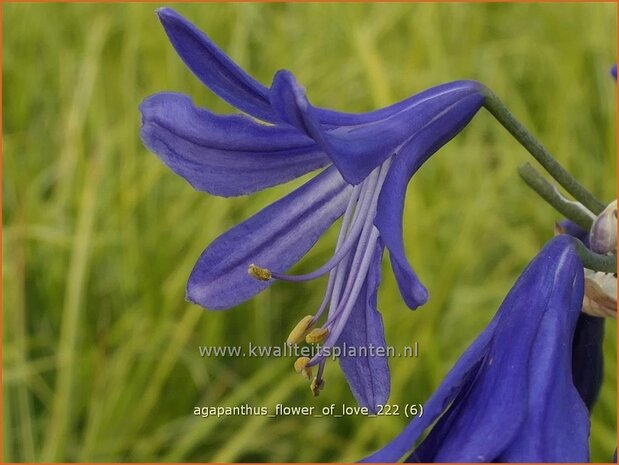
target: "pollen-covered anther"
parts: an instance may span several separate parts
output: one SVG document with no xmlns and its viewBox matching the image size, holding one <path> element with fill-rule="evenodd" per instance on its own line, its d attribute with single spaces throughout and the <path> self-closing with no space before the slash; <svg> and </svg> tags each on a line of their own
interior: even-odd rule
<svg viewBox="0 0 619 465">
<path fill-rule="evenodd" d="M 261 281 L 269 281 L 271 278 L 271 272 L 267 269 L 259 267 L 254 264 L 250 264 L 247 271 L 250 276 Z"/>
<path fill-rule="evenodd" d="M 312 371 L 311 367 L 307 367 L 308 362 L 309 364 L 310 358 L 308 357 L 299 357 L 294 363 L 294 368 L 297 373 L 301 373 L 307 380 L 311 379 Z"/>
<path fill-rule="evenodd" d="M 317 343 L 324 341 L 327 336 L 329 332 L 327 328 L 316 328 L 311 331 L 305 336 L 305 340 L 308 344 Z"/>
<path fill-rule="evenodd" d="M 287 343 L 290 345 L 298 344 L 303 341 L 306 335 L 311 329 L 314 323 L 312 314 L 307 316 L 303 317 L 300 322 L 296 325 L 290 333 L 287 339 Z"/>
<path fill-rule="evenodd" d="M 324 379 L 320 378 L 314 377 L 310 385 L 310 389 L 315 397 L 319 396 L 320 391 L 324 390 L 325 383 Z"/>
</svg>

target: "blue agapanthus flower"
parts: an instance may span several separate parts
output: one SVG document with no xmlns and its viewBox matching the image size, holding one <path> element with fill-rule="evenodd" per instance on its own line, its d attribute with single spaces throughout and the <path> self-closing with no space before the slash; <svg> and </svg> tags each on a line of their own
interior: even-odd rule
<svg viewBox="0 0 619 465">
<path fill-rule="evenodd" d="M 199 257 L 187 284 L 187 299 L 208 309 L 219 310 L 236 306 L 268 287 L 275 280 L 304 281 L 330 274 L 322 306 L 312 315 L 305 316 L 292 332 L 288 342 L 322 342 L 323 354 L 297 360 L 295 368 L 310 378 L 312 366 L 319 365 L 311 388 L 316 395 L 321 388 L 325 354 L 336 345 L 385 347 L 384 332 L 376 301 L 383 250 L 386 246 L 402 297 L 411 309 L 426 303 L 428 294 L 406 259 L 402 234 L 402 217 L 406 187 L 411 177 L 428 158 L 465 127 L 484 102 L 483 85 L 473 81 L 457 81 L 431 88 L 393 105 L 369 113 L 349 114 L 311 106 L 303 89 L 288 70 L 277 72 L 269 89 L 253 79 L 225 55 L 205 34 L 170 8 L 157 10 L 169 39 L 184 62 L 207 87 L 246 115 L 218 115 L 194 105 L 189 97 L 174 93 L 160 93 L 147 98 L 142 105 L 142 140 L 164 163 L 198 190 L 225 197 L 245 195 L 291 180 L 314 170 L 325 168 L 307 183 L 217 238 Z M 388 400 L 389 374 L 385 357 L 350 357 L 343 353 L 339 361 L 358 402 L 373 409 Z M 303 257 L 328 228 L 343 215 L 340 235 L 332 258 L 313 273 L 292 276 L 285 272 Z M 322 325 L 317 322 L 327 312 Z"/>
<path fill-rule="evenodd" d="M 425 405 L 423 416 L 412 420 L 392 442 L 363 461 L 372 462 L 394 462 L 404 457 L 410 462 L 584 462 L 588 460 L 589 416 L 587 407 L 591 407 L 599 391 L 601 364 L 601 319 L 594 319 L 581 313 L 584 291 L 584 273 L 582 264 L 568 235 L 560 235 L 551 240 L 525 270 L 505 299 L 493 320 L 456 363 L 440 386 Z M 433 428 L 421 443 L 415 446 L 422 433 L 436 421 Z"/>
</svg>

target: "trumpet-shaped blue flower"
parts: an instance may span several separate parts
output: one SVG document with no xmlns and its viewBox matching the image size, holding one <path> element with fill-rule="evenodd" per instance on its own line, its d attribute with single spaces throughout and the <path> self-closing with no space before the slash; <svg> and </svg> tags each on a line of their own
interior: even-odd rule
<svg viewBox="0 0 619 465">
<path fill-rule="evenodd" d="M 319 168 L 327 167 L 304 185 L 217 238 L 200 256 L 187 283 L 187 299 L 211 310 L 227 309 L 244 302 L 277 280 L 304 281 L 330 274 L 321 308 L 301 320 L 289 337 L 289 342 L 323 342 L 323 355 L 336 345 L 385 347 L 382 320 L 376 306 L 376 293 L 380 278 L 380 264 L 384 247 L 388 248 L 392 267 L 405 302 L 413 309 L 426 302 L 428 294 L 405 257 L 402 233 L 402 217 L 406 187 L 413 174 L 435 152 L 465 127 L 484 102 L 483 87 L 474 81 L 458 81 L 434 87 L 388 107 L 364 114 L 349 114 L 312 106 L 294 76 L 286 71 L 277 72 L 269 89 L 256 81 L 234 63 L 199 30 L 171 9 L 165 8 L 157 12 L 173 46 L 188 67 L 211 90 L 247 115 L 217 115 L 193 105 L 191 98 L 175 93 L 160 93 L 147 98 L 140 107 L 143 123 L 141 133 L 144 144 L 196 189 L 220 196 L 246 195 L 288 181 Z M 339 359 L 357 401 L 373 409 L 386 401 L 389 391 L 389 369 L 385 357 L 343 355 Z M 343 216 L 341 230 L 332 258 L 316 271 L 303 275 L 290 275 L 285 272 L 305 255 L 331 224 Z M 325 356 L 320 354 L 311 359 L 299 358 L 294 368 L 310 377 L 312 365 L 319 366 L 311 387 L 316 395 L 321 388 Z M 316 324 L 326 311 L 328 315 L 320 327 Z"/>
<path fill-rule="evenodd" d="M 493 320 L 457 362 L 438 389 L 425 405 L 423 417 L 413 419 L 392 442 L 364 460 L 371 462 L 394 462 L 405 456 L 410 462 L 583 462 L 588 460 L 589 421 L 587 407 L 592 405 L 599 389 L 599 379 L 594 371 L 600 368 L 597 341 L 601 339 L 600 326 L 586 315 L 581 316 L 584 287 L 584 270 L 568 235 L 561 235 L 551 240 L 525 270 L 505 299 Z M 416 443 L 425 429 L 437 421 L 427 437 L 415 448 Z M 586 367 L 594 359 L 595 366 Z"/>
</svg>

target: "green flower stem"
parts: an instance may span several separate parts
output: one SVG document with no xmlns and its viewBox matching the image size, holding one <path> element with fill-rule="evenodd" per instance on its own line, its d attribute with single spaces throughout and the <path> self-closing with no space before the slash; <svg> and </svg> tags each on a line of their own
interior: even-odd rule
<svg viewBox="0 0 619 465">
<path fill-rule="evenodd" d="M 597 254 L 588 249 L 580 240 L 574 238 L 573 241 L 577 252 L 582 262 L 584 267 L 596 271 L 608 273 L 617 273 L 617 255 L 603 255 Z"/>
<path fill-rule="evenodd" d="M 547 180 L 529 163 L 525 163 L 518 168 L 518 173 L 529 186 L 560 213 L 567 218 L 571 220 L 587 231 L 591 228 L 593 222 L 593 218 L 586 214 L 584 210 L 580 208 L 574 203 L 567 201 L 562 197 L 551 183 Z"/>
<path fill-rule="evenodd" d="M 513 115 L 495 94 L 489 89 L 485 87 L 485 99 L 484 106 L 508 131 L 514 138 L 520 142 L 560 185 L 576 199 L 596 215 L 604 211 L 605 205 L 592 194 L 561 166 L 533 135 L 529 133 L 526 129 Z"/>
</svg>

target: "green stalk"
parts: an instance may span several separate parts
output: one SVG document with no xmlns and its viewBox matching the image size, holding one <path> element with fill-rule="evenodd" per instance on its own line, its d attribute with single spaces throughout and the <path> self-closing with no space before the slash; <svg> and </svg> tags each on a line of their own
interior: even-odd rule
<svg viewBox="0 0 619 465">
<path fill-rule="evenodd" d="M 605 205 L 576 180 L 570 173 L 565 170 L 534 136 L 528 132 L 524 126 L 519 122 L 502 102 L 491 90 L 486 87 L 484 92 L 485 96 L 484 106 L 508 131 L 532 155 L 560 185 L 576 199 L 596 215 L 604 211 Z"/>
<path fill-rule="evenodd" d="M 617 273 L 617 255 L 603 255 L 597 254 L 588 249 L 580 240 L 574 238 L 573 241 L 576 247 L 576 250 L 585 268 L 606 273 Z"/>
<path fill-rule="evenodd" d="M 517 169 L 523 180 L 537 193 L 560 213 L 567 218 L 571 220 L 587 231 L 590 230 L 593 220 L 586 212 L 573 203 L 562 198 L 552 184 L 548 181 L 529 163 L 525 163 Z M 617 259 L 616 255 L 603 255 L 597 254 L 588 249 L 580 240 L 574 238 L 574 243 L 578 254 L 585 268 L 606 273 L 617 273 Z"/>
<path fill-rule="evenodd" d="M 552 184 L 547 180 L 529 163 L 525 163 L 518 168 L 518 173 L 527 184 L 530 187 L 559 212 L 565 217 L 571 220 L 582 228 L 588 231 L 591 227 L 593 222 L 593 218 L 586 214 L 585 211 L 573 203 L 565 200 L 558 192 Z"/>
</svg>

